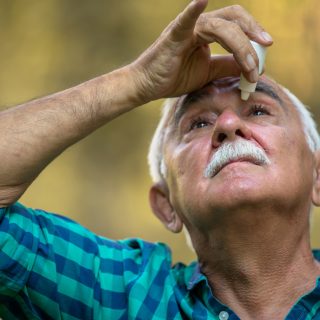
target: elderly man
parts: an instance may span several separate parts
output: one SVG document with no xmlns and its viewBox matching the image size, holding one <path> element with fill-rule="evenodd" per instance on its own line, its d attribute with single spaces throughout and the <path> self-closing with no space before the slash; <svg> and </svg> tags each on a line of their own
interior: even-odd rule
<svg viewBox="0 0 320 320">
<path fill-rule="evenodd" d="M 266 76 L 258 78 L 257 57 L 248 39 L 267 46 L 272 44 L 272 39 L 240 6 L 234 6 L 203 14 L 207 0 L 194 0 L 165 30 L 154 44 L 132 64 L 68 90 L 1 112 L 0 221 L 0 316 L 4 319 L 163 319 L 320 319 L 319 252 L 310 250 L 309 233 L 309 217 L 311 206 L 320 204 L 319 138 L 309 113 L 295 97 Z M 98 236 L 66 218 L 38 210 L 29 209 L 16 202 L 42 169 L 66 148 L 117 116 L 142 104 L 163 97 L 178 97 L 168 101 L 152 143 L 149 157 L 154 184 L 150 192 L 150 200 L 153 211 L 169 230 L 179 233 L 185 225 L 199 260 L 187 266 L 180 264 L 171 267 L 170 251 L 164 245 L 148 243 L 139 239 L 113 241 Z M 241 101 L 238 88 L 240 71 L 251 83 L 259 80 L 256 91 L 247 101 Z M 234 57 L 212 57 L 208 45 L 215 40 L 232 53 Z"/>
</svg>

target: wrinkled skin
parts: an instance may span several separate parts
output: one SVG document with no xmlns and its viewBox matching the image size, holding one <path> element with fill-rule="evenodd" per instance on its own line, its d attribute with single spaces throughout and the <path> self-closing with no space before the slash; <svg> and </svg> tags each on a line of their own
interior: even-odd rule
<svg viewBox="0 0 320 320">
<path fill-rule="evenodd" d="M 282 89 L 274 82 L 264 76 L 259 79 L 268 90 L 262 90 L 251 95 L 249 101 L 241 101 L 238 86 L 239 79 L 234 77 L 215 81 L 201 89 L 201 97 L 188 104 L 184 104 L 186 97 L 180 98 L 167 125 L 164 146 L 164 157 L 167 171 L 166 180 L 153 186 L 150 192 L 151 205 L 155 213 L 170 231 L 179 232 L 184 224 L 188 229 L 202 269 L 215 293 L 216 297 L 236 311 L 240 318 L 249 319 L 283 319 L 298 298 L 314 287 L 315 280 L 320 274 L 319 263 L 314 260 L 311 252 L 309 238 L 309 214 L 311 203 L 319 206 L 319 154 L 310 152 L 298 113 Z M 213 155 L 223 143 L 237 140 L 246 139 L 263 149 L 270 160 L 269 164 L 259 165 L 247 160 L 240 159 L 226 165 L 212 178 L 205 177 L 203 173 Z M 271 90 L 277 97 L 267 93 Z M 273 293 L 277 286 L 277 294 Z"/>
<path fill-rule="evenodd" d="M 276 100 L 261 92 L 253 93 L 248 101 L 242 101 L 239 96 L 238 84 L 237 79 L 233 79 L 218 87 L 209 86 L 202 90 L 210 93 L 210 95 L 191 106 L 182 117 L 177 127 L 171 126 L 167 135 L 165 159 L 168 166 L 168 186 L 173 204 L 178 210 L 186 215 L 186 219 L 202 228 L 210 227 L 210 222 L 213 217 L 212 212 L 220 212 L 233 210 L 240 206 L 275 206 L 276 210 L 289 211 L 298 206 L 304 205 L 300 201 L 310 203 L 313 180 L 314 157 L 308 147 L 297 112 L 286 96 L 276 84 L 264 77 L 264 81 L 271 85 L 283 101 L 283 106 Z M 266 152 L 272 164 L 262 166 L 256 165 L 251 162 L 235 162 L 224 167 L 217 175 L 210 179 L 203 177 L 203 170 L 221 143 L 237 139 L 248 139 Z M 198 121 L 198 127 L 190 128 L 194 121 Z M 265 110 L 255 110 L 256 106 Z M 196 212 L 195 218 L 191 215 Z M 290 157 L 287 156 L 290 149 Z"/>
</svg>

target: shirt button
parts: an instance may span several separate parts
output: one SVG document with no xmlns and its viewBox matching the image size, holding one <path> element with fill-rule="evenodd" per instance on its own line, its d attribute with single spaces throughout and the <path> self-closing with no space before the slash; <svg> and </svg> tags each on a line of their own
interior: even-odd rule
<svg viewBox="0 0 320 320">
<path fill-rule="evenodd" d="M 229 316 L 228 312 L 224 311 L 221 311 L 219 314 L 219 319 L 222 320 L 228 320 Z"/>
</svg>

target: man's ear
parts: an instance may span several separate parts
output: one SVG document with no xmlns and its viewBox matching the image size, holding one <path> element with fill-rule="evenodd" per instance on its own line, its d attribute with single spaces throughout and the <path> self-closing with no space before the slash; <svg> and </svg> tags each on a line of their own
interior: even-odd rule
<svg viewBox="0 0 320 320">
<path fill-rule="evenodd" d="M 315 166 L 313 175 L 313 182 L 312 197 L 312 201 L 315 206 L 320 206 L 320 151 L 318 150 L 314 153 L 315 161 Z"/>
<path fill-rule="evenodd" d="M 165 226 L 166 228 L 175 233 L 181 232 L 183 225 L 182 221 L 171 204 L 169 194 L 168 188 L 164 182 L 159 183 L 155 184 L 150 188 L 149 195 L 149 199 L 151 207 L 154 213 L 158 218 Z"/>
</svg>

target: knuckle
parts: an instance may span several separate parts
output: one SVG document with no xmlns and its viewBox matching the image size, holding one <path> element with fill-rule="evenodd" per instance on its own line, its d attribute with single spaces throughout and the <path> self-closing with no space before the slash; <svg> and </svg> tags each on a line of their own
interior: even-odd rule
<svg viewBox="0 0 320 320">
<path fill-rule="evenodd" d="M 248 54 L 251 54 L 252 56 L 252 53 L 247 43 L 243 38 L 241 41 L 234 42 L 234 53 L 238 58 L 241 62 L 245 62 L 246 59 Z M 252 69 L 248 68 L 247 68 L 248 70 L 246 71 L 250 71 Z"/>
<path fill-rule="evenodd" d="M 246 11 L 242 6 L 238 4 L 235 4 L 229 7 L 230 11 L 231 11 L 236 15 L 238 15 L 240 12 L 240 14 L 244 12 L 246 12 Z"/>
<path fill-rule="evenodd" d="M 182 14 L 180 13 L 173 22 L 173 29 L 180 28 L 182 24 Z"/>
<path fill-rule="evenodd" d="M 215 23 L 214 21 L 215 19 L 208 20 L 205 16 L 200 16 L 200 17 L 197 22 L 194 30 L 195 34 L 201 37 L 201 35 L 206 34 L 211 31 L 213 33 L 216 28 L 217 27 L 213 24 Z"/>
<path fill-rule="evenodd" d="M 170 22 L 167 26 L 161 33 L 160 38 L 164 38 L 168 36 L 172 31 L 174 27 L 175 23 L 175 20 L 174 20 Z"/>
<path fill-rule="evenodd" d="M 210 27 L 214 30 L 219 30 L 222 26 L 224 21 L 223 20 L 219 18 L 214 18 L 216 19 L 212 19 L 210 23 Z"/>
<path fill-rule="evenodd" d="M 197 28 L 203 29 L 208 23 L 207 15 L 205 14 L 201 14 L 198 19 L 196 25 Z"/>
<path fill-rule="evenodd" d="M 238 43 L 236 50 L 239 56 L 244 58 L 245 57 L 245 53 L 249 50 L 248 49 L 245 43 L 243 42 L 245 41 L 242 41 Z"/>
</svg>

